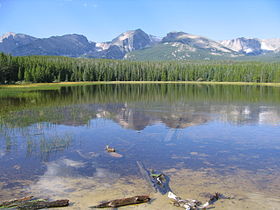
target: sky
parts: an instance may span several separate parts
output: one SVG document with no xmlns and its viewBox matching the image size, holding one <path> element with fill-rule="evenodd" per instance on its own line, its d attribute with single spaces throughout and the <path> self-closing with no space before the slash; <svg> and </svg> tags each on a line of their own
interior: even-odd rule
<svg viewBox="0 0 280 210">
<path fill-rule="evenodd" d="M 258 38 L 280 38 L 280 0 L 169 0 L 0 0 L 0 35 L 9 32 L 22 33 L 41 38 L 50 36 L 76 33 L 85 35 L 89 40 L 98 42 L 111 40 L 123 32 L 140 28 L 147 33 L 161 37 L 172 31 L 182 31 L 193 34 L 200 35 L 216 40 L 230 39 L 239 37 Z"/>
</svg>

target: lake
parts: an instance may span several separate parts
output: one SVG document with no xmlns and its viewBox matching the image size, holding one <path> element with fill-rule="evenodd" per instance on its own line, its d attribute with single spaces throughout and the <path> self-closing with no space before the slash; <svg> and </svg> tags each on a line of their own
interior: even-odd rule
<svg viewBox="0 0 280 210">
<path fill-rule="evenodd" d="M 161 195 L 152 191 L 139 172 L 136 161 L 141 161 L 148 168 L 164 172 L 170 179 L 170 186 L 174 193 L 183 198 L 191 198 L 206 201 L 205 193 L 219 192 L 233 198 L 215 202 L 216 209 L 280 209 L 280 87 L 217 85 L 169 84 L 102 84 L 104 85 L 70 86 L 52 90 L 8 91 L 0 90 L 0 201 L 17 197 L 32 195 L 54 199 L 68 198 L 73 204 L 69 209 L 85 209 L 102 201 L 138 195 L 150 195 L 154 200 L 149 204 L 125 207 L 122 209 L 181 209 L 171 205 L 166 195 Z M 115 147 L 117 154 L 110 154 L 105 151 L 106 145 Z"/>
</svg>

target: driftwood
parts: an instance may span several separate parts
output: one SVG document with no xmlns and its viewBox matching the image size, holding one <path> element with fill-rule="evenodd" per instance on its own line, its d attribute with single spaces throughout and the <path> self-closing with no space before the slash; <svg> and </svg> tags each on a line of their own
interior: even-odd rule
<svg viewBox="0 0 280 210">
<path fill-rule="evenodd" d="M 148 196 L 136 196 L 127 198 L 119 199 L 118 199 L 102 203 L 96 206 L 89 207 L 92 208 L 117 208 L 123 206 L 131 205 L 136 204 L 146 203 L 150 201 L 150 197 Z"/>
<path fill-rule="evenodd" d="M 32 202 L 28 202 L 23 205 L 19 206 L 18 209 L 23 210 L 31 210 L 47 208 L 61 207 L 65 207 L 69 205 L 69 200 L 58 200 L 54 201 L 44 201 Z"/>
<path fill-rule="evenodd" d="M 34 199 L 33 196 L 30 196 L 22 198 L 6 201 L 0 203 L 0 209 L 6 209 L 13 208 L 11 209 L 30 210 L 41 209 L 45 208 L 64 207 L 69 205 L 69 200 L 62 200 L 50 201 L 43 199 Z"/>
<path fill-rule="evenodd" d="M 217 192 L 210 196 L 210 200 L 203 204 L 201 204 L 203 203 L 197 200 L 187 199 L 183 199 L 175 195 L 174 193 L 170 192 L 169 191 L 168 196 L 171 200 L 174 206 L 186 208 L 184 209 L 189 210 L 203 210 L 208 208 L 208 206 L 214 204 L 217 200 L 222 199 L 229 199 L 229 197 L 227 197 L 220 193 L 217 193 Z"/>
<path fill-rule="evenodd" d="M 154 170 L 150 171 L 148 171 L 140 161 L 137 161 L 137 163 L 139 170 L 141 174 L 144 178 L 154 190 L 155 192 L 159 192 L 163 195 L 172 190 L 170 188 L 169 185 L 169 178 L 165 175 L 164 174 L 159 172 L 155 172 Z"/>
<path fill-rule="evenodd" d="M 7 201 L 4 201 L 0 203 L 0 208 L 9 208 L 15 206 L 24 202 L 29 201 L 33 199 L 33 196 L 26 196 L 28 197 L 18 198 L 20 199 L 15 199 Z"/>
</svg>

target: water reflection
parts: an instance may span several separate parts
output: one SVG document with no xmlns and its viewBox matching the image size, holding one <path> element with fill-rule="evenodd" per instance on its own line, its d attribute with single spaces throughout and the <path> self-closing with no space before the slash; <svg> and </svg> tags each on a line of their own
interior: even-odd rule
<svg viewBox="0 0 280 210">
<path fill-rule="evenodd" d="M 0 116 L 0 198 L 9 195 L 6 190 L 24 188 L 31 192 L 53 196 L 74 194 L 80 192 L 88 192 L 87 189 L 105 190 L 122 187 L 122 193 L 126 195 L 125 190 L 132 192 L 136 186 L 132 184 L 128 186 L 129 190 L 123 187 L 132 182 L 131 177 L 137 184 L 141 183 L 136 163 L 137 159 L 143 161 L 147 167 L 164 171 L 176 170 L 174 177 L 195 177 L 195 173 L 203 175 L 205 171 L 211 171 L 211 175 L 222 178 L 232 176 L 235 181 L 242 171 L 247 174 L 246 179 L 253 174 L 262 174 L 258 186 L 269 182 L 269 186 L 280 169 L 279 159 L 280 155 L 280 105 L 279 89 L 271 87 L 237 86 L 215 86 L 171 85 L 103 85 L 61 88 L 60 90 L 27 92 L 23 95 L 2 95 L 0 102 L 1 107 Z M 106 153 L 104 149 L 106 145 L 116 147 L 119 157 Z M 268 182 L 264 177 L 270 177 Z M 181 172 L 189 175 L 180 175 Z M 184 182 L 178 178 L 178 182 Z"/>
<path fill-rule="evenodd" d="M 259 124 L 271 124 L 276 125 L 280 123 L 280 109 L 278 105 L 280 101 L 279 89 L 271 87 L 223 86 L 166 85 L 109 85 L 103 86 L 65 87 L 58 91 L 46 91 L 36 92 L 36 101 L 31 91 L 31 95 L 25 94 L 24 97 L 4 97 L 1 101 L 1 106 L 5 112 L 1 112 L 1 125 L 5 124 L 12 127 L 18 127 L 27 126 L 39 122 L 49 122 L 55 124 L 60 124 L 76 126 L 88 124 L 89 120 L 96 118 L 104 118 L 111 119 L 118 123 L 123 127 L 136 130 L 143 130 L 146 126 L 161 122 L 165 123 L 169 128 L 184 128 L 205 123 L 211 120 L 220 120 L 237 124 L 246 124 L 250 123 Z M 6 114 L 15 109 L 20 110 L 14 115 Z"/>
</svg>

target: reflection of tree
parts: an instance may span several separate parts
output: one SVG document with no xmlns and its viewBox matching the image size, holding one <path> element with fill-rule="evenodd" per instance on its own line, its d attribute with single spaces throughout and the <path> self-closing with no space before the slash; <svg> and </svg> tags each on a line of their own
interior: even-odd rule
<svg viewBox="0 0 280 210">
<path fill-rule="evenodd" d="M 60 124 L 73 126 L 86 125 L 92 118 L 101 117 L 111 119 L 117 122 L 124 127 L 129 129 L 142 130 L 148 125 L 158 122 L 162 122 L 171 128 L 183 128 L 204 123 L 211 119 L 210 115 L 220 115 L 219 119 L 230 122 L 239 123 L 247 123 L 270 122 L 269 118 L 273 117 L 274 122 L 280 122 L 280 110 L 275 108 L 274 104 L 280 104 L 279 89 L 274 87 L 210 85 L 163 84 L 129 84 L 125 85 L 104 85 L 64 87 L 59 90 L 42 91 L 27 93 L 22 97 L 18 95 L 13 97 L 7 97 L 0 101 L 0 105 L 5 104 L 5 113 L 0 112 L 0 124 L 4 124 L 10 127 L 25 127 L 38 122 L 48 122 L 54 124 Z M 273 106 L 273 110 L 266 110 L 259 105 L 267 106 L 269 103 Z M 9 110 L 22 110 L 10 115 Z M 274 114 L 260 114 L 268 111 Z"/>
</svg>

